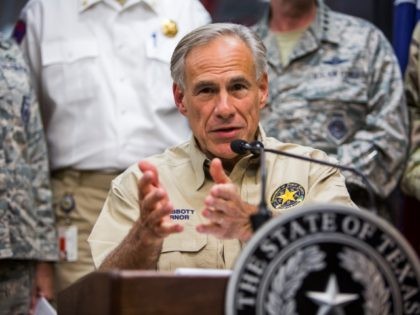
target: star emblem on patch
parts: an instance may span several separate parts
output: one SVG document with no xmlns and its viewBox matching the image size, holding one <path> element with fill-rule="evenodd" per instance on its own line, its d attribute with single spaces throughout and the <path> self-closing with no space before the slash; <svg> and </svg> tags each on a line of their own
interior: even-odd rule
<svg viewBox="0 0 420 315">
<path fill-rule="evenodd" d="M 270 199 L 271 205 L 276 209 L 283 209 L 291 207 L 296 205 L 303 201 L 305 197 L 305 191 L 303 187 L 297 183 L 291 182 L 282 185 L 275 190 Z"/>
</svg>

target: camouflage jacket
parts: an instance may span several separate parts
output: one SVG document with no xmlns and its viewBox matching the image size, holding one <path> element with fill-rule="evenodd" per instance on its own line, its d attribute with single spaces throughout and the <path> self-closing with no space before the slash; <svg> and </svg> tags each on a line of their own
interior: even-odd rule
<svg viewBox="0 0 420 315">
<path fill-rule="evenodd" d="M 29 73 L 18 47 L 14 42 L 0 38 L 0 258 L 26 259 L 47 261 L 56 260 L 57 256 L 57 239 L 51 202 L 51 193 L 48 176 L 49 176 L 46 146 L 38 106 L 34 92 L 30 85 Z"/>
<path fill-rule="evenodd" d="M 420 23 L 418 23 L 414 31 L 410 49 L 409 63 L 406 72 L 405 76 L 407 103 L 408 104 L 411 116 L 411 151 L 406 170 L 403 177 L 402 184 L 403 190 L 408 194 L 414 196 L 420 201 L 420 94 L 420 54 Z"/>
<path fill-rule="evenodd" d="M 316 20 L 304 33 L 291 54 L 286 64 L 281 64 L 278 46 L 275 35 L 269 31 L 268 23 L 269 11 L 254 28 L 268 49 L 270 92 L 269 104 L 262 112 L 262 125 L 269 135 L 285 142 L 292 142 L 321 149 L 336 158 L 340 164 L 356 168 L 368 178 L 378 196 L 385 197 L 391 192 L 398 182 L 403 170 L 408 146 L 408 116 L 400 70 L 391 46 L 382 33 L 367 21 L 332 11 L 319 0 Z M 347 183 L 363 187 L 362 181 L 351 173 L 345 174 Z"/>
</svg>

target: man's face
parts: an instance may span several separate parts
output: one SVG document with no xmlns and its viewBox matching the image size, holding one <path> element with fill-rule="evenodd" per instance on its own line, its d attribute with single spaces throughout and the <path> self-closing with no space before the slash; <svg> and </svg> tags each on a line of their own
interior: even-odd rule
<svg viewBox="0 0 420 315">
<path fill-rule="evenodd" d="M 230 36 L 218 37 L 206 45 L 194 48 L 187 56 L 185 63 L 185 91 L 175 84 L 173 90 L 176 103 L 181 113 L 187 117 L 194 135 L 198 142 L 201 149 L 209 158 L 218 157 L 225 161 L 234 159 L 237 155 L 231 151 L 230 146 L 231 141 L 238 139 L 249 141 L 255 140 L 260 114 L 260 109 L 264 107 L 267 98 L 268 90 L 267 74 L 265 74 L 257 81 L 252 54 L 249 48 L 238 38 Z"/>
</svg>

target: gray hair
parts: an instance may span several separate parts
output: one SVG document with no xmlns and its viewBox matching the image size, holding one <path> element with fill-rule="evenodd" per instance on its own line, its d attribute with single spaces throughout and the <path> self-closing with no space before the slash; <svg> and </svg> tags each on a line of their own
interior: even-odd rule
<svg viewBox="0 0 420 315">
<path fill-rule="evenodd" d="M 170 68 L 173 81 L 183 89 L 185 88 L 185 60 L 189 52 L 196 47 L 204 45 L 219 37 L 228 36 L 236 37 L 243 41 L 250 49 L 252 53 L 254 61 L 257 79 L 262 75 L 267 72 L 267 67 L 266 48 L 261 40 L 252 30 L 245 26 L 237 24 L 227 23 L 213 23 L 198 28 L 183 37 L 177 45 L 172 55 Z"/>
</svg>

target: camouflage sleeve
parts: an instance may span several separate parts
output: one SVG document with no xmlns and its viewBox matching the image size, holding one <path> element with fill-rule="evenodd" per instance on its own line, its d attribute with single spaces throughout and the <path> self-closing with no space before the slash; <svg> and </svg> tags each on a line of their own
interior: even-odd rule
<svg viewBox="0 0 420 315">
<path fill-rule="evenodd" d="M 14 33 L 15 40 L 19 43 L 32 77 L 32 83 L 35 88 L 37 98 L 39 102 L 39 107 L 43 104 L 41 89 L 41 75 L 42 63 L 41 59 L 42 25 L 41 21 L 43 20 L 42 15 L 43 10 L 41 1 L 29 1 L 21 11 L 18 23 L 23 30 L 17 39 Z"/>
<path fill-rule="evenodd" d="M 382 33 L 373 28 L 370 33 L 369 44 L 364 53 L 368 54 L 369 63 L 367 71 L 371 75 L 367 78 L 368 94 L 368 112 L 364 120 L 364 127 L 356 132 L 352 141 L 339 147 L 337 157 L 342 164 L 356 168 L 366 175 L 371 183 L 376 194 L 385 197 L 395 188 L 403 171 L 408 145 L 408 116 L 401 75 L 396 58 L 391 46 Z M 359 178 L 349 177 L 348 182 L 364 187 Z"/>
<path fill-rule="evenodd" d="M 420 201 L 420 94 L 420 65 L 419 61 L 420 39 L 420 23 L 418 23 L 414 31 L 410 49 L 409 61 L 405 76 L 405 84 L 407 100 L 407 103 L 409 107 L 411 119 L 411 153 L 402 181 L 402 188 L 404 192 L 415 197 Z"/>
<path fill-rule="evenodd" d="M 32 172 L 32 187 L 35 205 L 37 213 L 37 233 L 40 251 L 41 260 L 48 261 L 52 261 L 57 260 L 58 256 L 57 241 L 57 236 L 55 226 L 55 219 L 52 207 L 52 196 L 49 179 L 49 173 L 46 144 L 39 109 L 34 90 L 31 88 L 27 97 L 28 103 L 27 112 L 25 116 L 27 117 L 26 128 L 28 143 L 28 159 Z"/>
</svg>

